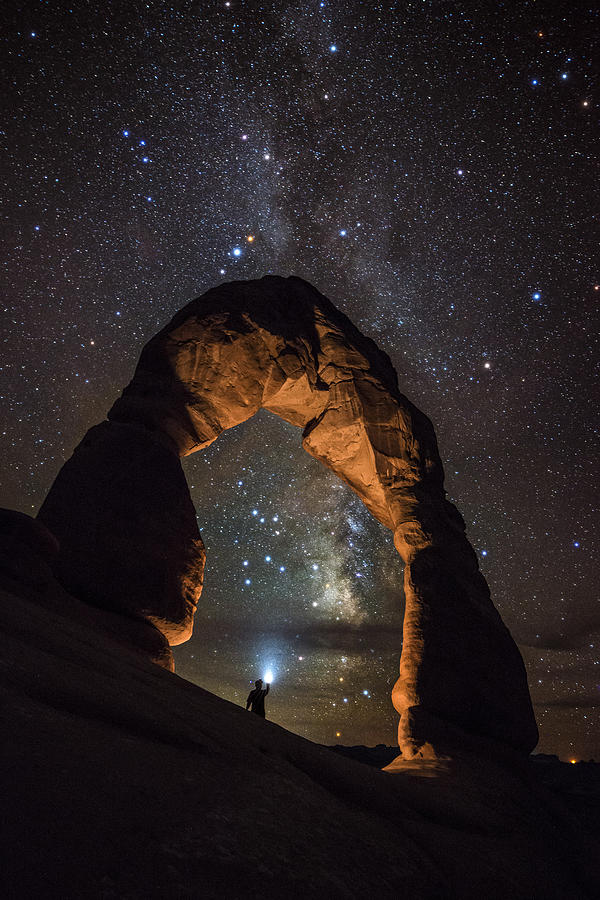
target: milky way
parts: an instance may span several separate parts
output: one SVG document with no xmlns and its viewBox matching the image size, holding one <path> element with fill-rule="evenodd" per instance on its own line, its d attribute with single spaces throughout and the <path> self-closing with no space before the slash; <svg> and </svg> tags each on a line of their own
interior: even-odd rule
<svg viewBox="0 0 600 900">
<path fill-rule="evenodd" d="M 597 335 L 600 274 L 596 265 L 598 73 L 591 60 L 599 29 L 591 4 L 491 3 L 231 3 L 28 3 L 3 6 L 3 166 L 7 184 L 3 223 L 2 504 L 35 514 L 59 469 L 87 428 L 101 419 L 132 374 L 141 346 L 186 302 L 223 280 L 296 273 L 313 283 L 392 357 L 402 391 L 432 418 L 437 430 L 450 497 L 461 509 L 495 603 L 524 653 L 541 734 L 539 749 L 569 758 L 599 757 L 600 623 L 597 570 Z M 275 676 L 266 714 L 284 726 L 323 743 L 394 743 L 397 718 L 389 700 L 400 653 L 402 615 L 401 566 L 388 533 L 367 512 L 352 492 L 301 450 L 299 431 L 264 412 L 184 463 L 208 552 L 206 582 L 193 640 L 176 650 L 178 673 L 240 704 L 253 681 L 270 665 Z"/>
</svg>

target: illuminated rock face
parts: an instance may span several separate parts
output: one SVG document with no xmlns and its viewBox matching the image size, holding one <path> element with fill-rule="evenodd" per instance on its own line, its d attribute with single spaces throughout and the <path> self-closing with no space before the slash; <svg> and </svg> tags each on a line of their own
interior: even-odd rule
<svg viewBox="0 0 600 900">
<path fill-rule="evenodd" d="M 268 276 L 260 280 L 221 285 L 190 303 L 144 347 L 133 380 L 108 414 L 109 421 L 91 430 L 62 470 L 38 516 L 61 541 L 58 574 L 70 591 L 99 605 L 144 615 L 175 645 L 189 638 L 201 586 L 204 552 L 179 459 L 211 444 L 223 431 L 245 421 L 263 407 L 303 430 L 303 447 L 332 470 L 355 491 L 377 519 L 394 532 L 395 544 L 405 564 L 406 609 L 400 672 L 392 697 L 400 716 L 399 744 L 404 756 L 434 756 L 450 752 L 463 740 L 492 740 L 529 753 L 538 741 L 522 658 L 492 602 L 458 510 L 445 499 L 442 467 L 431 422 L 399 392 L 397 377 L 389 359 L 324 297 L 302 279 Z"/>
</svg>

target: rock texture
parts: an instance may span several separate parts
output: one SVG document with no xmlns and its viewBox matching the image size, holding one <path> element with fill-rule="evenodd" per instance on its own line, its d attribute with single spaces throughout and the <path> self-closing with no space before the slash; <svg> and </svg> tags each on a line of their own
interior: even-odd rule
<svg viewBox="0 0 600 900">
<path fill-rule="evenodd" d="M 91 430 L 64 467 L 38 516 L 61 541 L 57 571 L 63 584 L 77 596 L 105 606 L 141 614 L 157 626 L 172 644 L 188 638 L 200 589 L 204 554 L 178 458 L 203 449 L 225 431 L 265 408 L 303 429 L 303 446 L 355 490 L 370 511 L 394 533 L 395 544 L 405 564 L 406 611 L 400 673 L 392 699 L 400 715 L 399 744 L 404 757 L 452 754 L 467 740 L 482 747 L 504 745 L 528 753 L 538 738 L 521 655 L 492 603 L 457 509 L 445 499 L 442 467 L 431 422 L 399 392 L 396 374 L 388 358 L 317 290 L 300 279 L 269 276 L 260 280 L 220 285 L 186 306 L 143 350 L 134 378 L 110 411 L 107 422 Z"/>
<path fill-rule="evenodd" d="M 3 739 L 0 743 L 0 809 L 2 816 L 2 896 L 8 900 L 59 898 L 66 900 L 147 900 L 151 898 L 274 898 L 356 898 L 442 900 L 587 900 L 600 896 L 598 839 L 585 831 L 557 798 L 526 773 L 526 759 L 514 770 L 476 757 L 458 764 L 418 759 L 386 773 L 342 758 L 205 691 L 148 662 L 109 634 L 93 608 L 67 596 L 55 582 L 35 588 L 0 577 L 0 696 Z"/>
</svg>

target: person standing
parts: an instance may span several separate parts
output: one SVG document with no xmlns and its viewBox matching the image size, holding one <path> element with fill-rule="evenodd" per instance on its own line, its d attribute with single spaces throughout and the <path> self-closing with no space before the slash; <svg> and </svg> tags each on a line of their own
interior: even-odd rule
<svg viewBox="0 0 600 900">
<path fill-rule="evenodd" d="M 268 682 L 265 689 L 263 689 L 263 683 L 262 679 L 255 680 L 255 687 L 250 693 L 247 699 L 246 706 L 246 710 L 250 709 L 255 713 L 265 719 L 265 696 L 269 693 L 270 685 Z"/>
</svg>

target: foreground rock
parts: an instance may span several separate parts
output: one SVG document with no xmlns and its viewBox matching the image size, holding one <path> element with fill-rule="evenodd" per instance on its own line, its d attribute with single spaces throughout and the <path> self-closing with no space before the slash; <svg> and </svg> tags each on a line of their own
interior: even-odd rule
<svg viewBox="0 0 600 900">
<path fill-rule="evenodd" d="M 179 458 L 210 445 L 220 434 L 265 408 L 303 429 L 303 446 L 354 489 L 368 508 L 394 535 L 395 544 L 404 561 L 406 609 L 400 672 L 392 697 L 400 716 L 399 744 L 404 756 L 439 757 L 465 749 L 494 754 L 498 745 L 528 753 L 538 741 L 522 657 L 493 605 L 458 510 L 445 499 L 442 467 L 431 422 L 401 394 L 391 361 L 323 296 L 301 279 L 269 276 L 258 281 L 224 284 L 189 304 L 144 348 L 133 380 L 109 413 L 109 420 L 90 431 L 60 473 L 38 516 L 61 543 L 54 569 L 63 585 L 76 596 L 99 607 L 146 618 L 172 645 L 188 639 L 201 589 L 204 552 Z"/>
<path fill-rule="evenodd" d="M 142 658 L 90 615 L 91 607 L 70 598 L 51 580 L 33 587 L 6 575 L 0 595 L 0 631 L 3 650 L 0 676 L 3 716 L 0 768 L 3 775 L 3 896 L 12 900 L 36 897 L 85 898 L 323 898 L 377 898 L 523 900 L 592 900 L 600 887 L 594 868 L 600 855 L 568 810 L 526 771 L 472 758 L 462 763 L 415 760 L 389 774 L 340 757 L 220 699 Z"/>
</svg>

